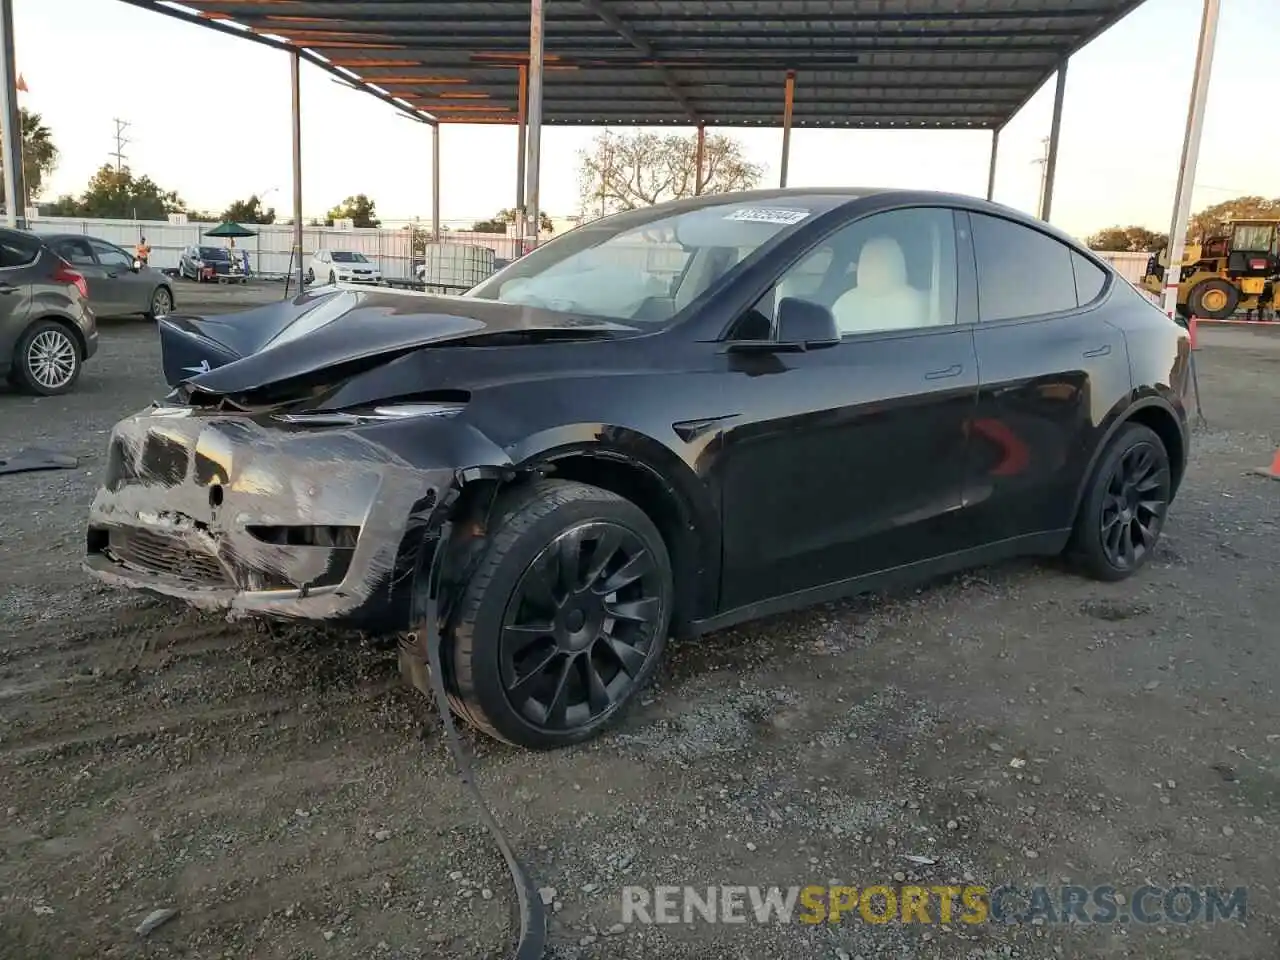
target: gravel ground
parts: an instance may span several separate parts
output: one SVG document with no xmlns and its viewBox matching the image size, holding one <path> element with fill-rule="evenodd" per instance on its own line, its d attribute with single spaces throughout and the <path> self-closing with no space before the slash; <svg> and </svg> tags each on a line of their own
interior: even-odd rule
<svg viewBox="0 0 1280 960">
<path fill-rule="evenodd" d="M 1205 330 L 1198 365 L 1209 426 L 1196 434 L 1192 466 L 1157 556 L 1137 579 L 1115 586 L 1080 580 L 1052 564 L 1010 563 L 905 592 L 822 607 L 676 646 L 656 687 L 615 732 L 580 748 L 535 756 L 466 733 L 484 790 L 550 903 L 554 957 L 749 958 L 1273 958 L 1280 954 L 1280 711 L 1276 697 L 1280 668 L 1280 484 L 1247 474 L 1280 446 L 1280 336 L 1265 331 Z M 83 457 L 79 470 L 0 477 L 0 956 L 7 958 L 475 958 L 504 956 L 512 937 L 512 898 L 501 863 L 458 784 L 430 704 L 400 683 L 391 646 L 354 635 L 239 624 L 91 585 L 78 569 L 83 525 L 112 423 L 162 393 L 154 331 L 139 322 L 104 325 L 102 348 L 72 396 L 40 400 L 0 393 L 0 448 L 42 444 Z M 741 924 L 619 925 L 622 884 L 824 884 L 833 879 L 855 884 L 921 882 L 1248 886 L 1248 919 L 1214 924 L 999 925 Z M 201 291 L 213 311 L 241 306 L 253 289 Z M 144 937 L 134 930 L 155 909 L 180 911 Z"/>
</svg>

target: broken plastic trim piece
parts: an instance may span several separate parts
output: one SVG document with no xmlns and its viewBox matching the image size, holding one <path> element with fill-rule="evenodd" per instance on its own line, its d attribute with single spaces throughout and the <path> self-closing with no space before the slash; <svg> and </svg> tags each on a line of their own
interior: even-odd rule
<svg viewBox="0 0 1280 960">
<path fill-rule="evenodd" d="M 442 724 L 446 731 L 449 748 L 464 786 L 471 795 L 489 832 L 502 853 L 516 894 L 520 931 L 515 949 L 508 960 L 541 960 L 544 954 L 547 934 L 546 916 L 540 897 L 500 826 L 486 804 L 475 780 L 474 773 L 459 736 L 444 687 L 440 647 L 442 639 L 439 622 L 439 596 L 443 559 L 451 539 L 452 525 L 447 519 L 441 526 L 427 575 L 427 591 L 423 620 L 406 639 L 402 652 L 419 661 L 424 651 L 429 669 L 427 678 L 414 677 L 416 686 L 421 678 L 428 682 Z"/>
<path fill-rule="evenodd" d="M 378 406 L 369 411 L 320 411 L 292 414 L 280 414 L 273 417 L 278 421 L 295 425 L 326 426 L 343 426 L 424 417 L 445 417 L 457 415 L 466 405 L 453 403 L 393 403 Z"/>
</svg>

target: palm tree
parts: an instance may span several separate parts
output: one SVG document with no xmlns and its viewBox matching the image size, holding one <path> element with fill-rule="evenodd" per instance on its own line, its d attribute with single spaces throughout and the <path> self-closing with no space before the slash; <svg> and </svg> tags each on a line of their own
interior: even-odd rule
<svg viewBox="0 0 1280 960">
<path fill-rule="evenodd" d="M 20 108 L 22 135 L 23 166 L 26 195 L 23 199 L 25 205 L 40 195 L 44 180 L 55 168 L 59 153 L 53 142 L 51 131 L 44 123 L 40 114 L 31 112 L 24 108 Z M 3 175 L 0 171 L 0 189 L 3 189 Z"/>
</svg>

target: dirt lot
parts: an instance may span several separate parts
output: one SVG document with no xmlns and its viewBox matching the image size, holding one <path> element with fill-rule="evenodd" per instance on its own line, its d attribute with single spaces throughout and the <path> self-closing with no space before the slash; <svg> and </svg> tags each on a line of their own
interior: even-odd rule
<svg viewBox="0 0 1280 960">
<path fill-rule="evenodd" d="M 552 905 L 553 956 L 687 958 L 1274 958 L 1280 954 L 1280 627 L 1280 484 L 1246 474 L 1280 446 L 1280 332 L 1207 331 L 1199 364 L 1209 428 L 1197 434 L 1192 466 L 1156 560 L 1135 581 L 1110 587 L 1075 578 L 1050 564 L 1012 563 L 902 594 L 829 606 L 677 647 L 657 688 L 617 731 L 588 747 L 534 756 L 470 736 L 482 785 Z M 107 325 L 101 349 L 73 396 L 40 400 L 0 393 L 0 448 L 41 444 L 82 456 L 80 470 L 0 477 L 0 956 L 30 960 L 115 957 L 296 958 L 501 957 L 511 941 L 511 896 L 500 861 L 459 788 L 430 704 L 401 685 L 387 644 L 311 630 L 260 629 L 93 587 L 78 569 L 83 524 L 112 422 L 161 393 L 154 331 L 143 322 Z M 1246 922 L 1079 925 L 914 924 L 618 926 L 622 884 L 824 884 L 833 879 L 861 885 L 907 881 L 1138 886 L 1248 886 Z M 144 916 L 166 906 L 181 913 L 144 939 L 133 931 Z M 212 292 L 219 308 L 234 307 L 243 292 Z"/>
</svg>

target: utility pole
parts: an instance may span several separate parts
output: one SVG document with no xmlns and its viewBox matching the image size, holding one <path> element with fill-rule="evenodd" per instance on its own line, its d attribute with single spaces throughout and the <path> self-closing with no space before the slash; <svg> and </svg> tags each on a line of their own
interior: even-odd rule
<svg viewBox="0 0 1280 960">
<path fill-rule="evenodd" d="M 132 125 L 128 122 L 117 118 L 113 120 L 116 126 L 116 131 L 114 137 L 116 145 L 115 152 L 108 154 L 116 159 L 116 173 L 121 172 L 127 158 L 124 152 L 124 147 L 132 141 L 124 137 L 124 132 Z"/>
<path fill-rule="evenodd" d="M 1041 165 L 1041 182 L 1038 201 L 1037 210 L 1042 210 L 1044 205 L 1044 201 L 1047 183 L 1051 138 L 1045 136 L 1042 140 L 1044 151 L 1044 155 L 1031 163 Z"/>
</svg>

